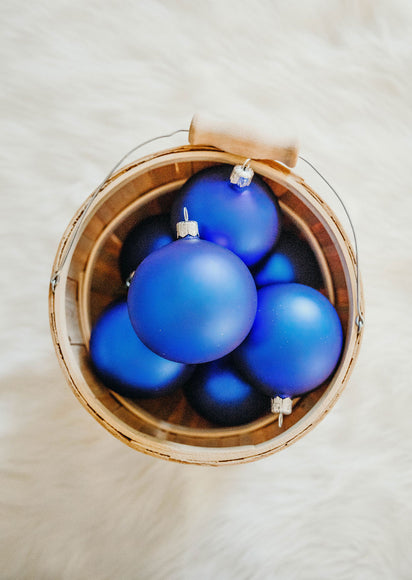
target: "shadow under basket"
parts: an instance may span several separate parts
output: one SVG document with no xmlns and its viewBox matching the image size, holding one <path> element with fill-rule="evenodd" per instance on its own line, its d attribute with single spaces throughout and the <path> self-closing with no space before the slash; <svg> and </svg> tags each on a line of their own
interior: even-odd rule
<svg viewBox="0 0 412 580">
<path fill-rule="evenodd" d="M 270 413 L 251 423 L 233 428 L 215 427 L 195 413 L 180 391 L 158 399 L 127 399 L 107 389 L 94 373 L 90 363 L 88 349 L 91 328 L 101 312 L 111 301 L 125 293 L 118 269 L 118 257 L 124 239 L 132 227 L 148 216 L 168 211 L 178 190 L 191 175 L 206 167 L 223 163 L 234 165 L 245 160 L 237 156 L 206 146 L 183 146 L 151 155 L 134 162 L 113 175 L 88 208 L 88 199 L 72 220 L 61 241 L 52 271 L 58 271 L 68 250 L 69 255 L 60 273 L 58 284 L 49 293 L 50 324 L 57 356 L 71 387 L 81 403 L 105 428 L 126 444 L 142 452 L 161 458 L 187 463 L 214 465 L 240 463 L 259 459 L 286 447 L 310 431 L 330 410 L 346 385 L 358 352 L 362 333 L 356 324 L 356 265 L 353 250 L 340 223 L 327 205 L 301 178 L 282 165 L 271 161 L 253 161 L 252 168 L 268 183 L 279 202 L 283 214 L 285 227 L 295 232 L 309 243 L 317 259 L 322 275 L 322 291 L 335 306 L 343 326 L 344 346 L 340 361 L 333 375 L 317 389 L 295 400 L 292 414 L 284 417 L 283 426 L 279 428 L 276 415 Z M 363 313 L 363 301 L 360 295 L 360 308 Z M 79 219 L 82 225 L 76 234 Z"/>
</svg>

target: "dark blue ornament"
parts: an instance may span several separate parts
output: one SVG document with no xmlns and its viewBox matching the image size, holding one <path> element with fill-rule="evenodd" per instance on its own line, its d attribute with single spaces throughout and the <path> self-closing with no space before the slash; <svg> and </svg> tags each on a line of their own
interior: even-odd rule
<svg viewBox="0 0 412 580">
<path fill-rule="evenodd" d="M 340 357 L 343 341 L 342 327 L 337 312 L 330 302 L 320 292 L 307 286 L 292 283 L 267 286 L 258 290 L 258 309 L 254 325 L 248 337 L 234 354 L 239 368 L 250 381 L 269 396 L 292 397 L 303 394 L 315 388 L 328 378 L 336 366 Z"/>
<path fill-rule="evenodd" d="M 254 280 L 245 264 L 233 253 L 222 247 L 189 235 L 172 243 L 149 255 L 137 269 L 129 287 L 128 304 L 131 322 L 140 339 L 153 351 L 168 359 L 186 363 L 202 363 L 220 358 L 232 351 L 244 340 L 253 324 L 257 305 L 257 295 Z"/>
<path fill-rule="evenodd" d="M 150 351 L 140 340 L 134 331 L 130 322 L 126 301 L 120 301 L 111 305 L 106 309 L 98 320 L 93 329 L 90 342 L 90 354 L 93 365 L 97 373 L 106 386 L 123 395 L 133 397 L 155 397 L 168 394 L 184 383 L 194 369 L 187 365 L 167 360 Z"/>
<path fill-rule="evenodd" d="M 147 218 L 135 226 L 128 234 L 123 244 L 119 257 L 119 267 L 122 279 L 125 282 L 129 277 L 131 273 L 135 271 L 138 265 L 151 253 L 172 242 L 175 238 L 170 226 L 170 217 L 167 213 Z"/>
<path fill-rule="evenodd" d="M 254 175 L 252 182 L 243 188 L 229 182 L 233 167 L 229 165 L 220 165 L 205 169 L 192 176 L 184 185 L 172 208 L 171 216 L 173 228 L 183 217 L 183 208 L 187 207 L 189 214 L 195 217 L 199 224 L 199 231 L 201 238 L 218 244 L 234 252 L 249 266 L 254 265 L 268 253 L 276 242 L 280 229 L 280 214 L 277 201 L 271 189 L 258 175 Z"/>
<path fill-rule="evenodd" d="M 202 416 L 209 421 L 221 426 L 234 426 L 248 423 L 255 420 L 265 413 L 270 413 L 270 399 L 253 387 L 236 373 L 226 358 L 225 358 L 218 361 L 199 366 L 185 388 L 185 394 L 193 408 Z"/>
<path fill-rule="evenodd" d="M 308 244 L 295 235 L 289 232 L 283 232 L 279 240 L 271 254 L 263 261 L 254 277 L 257 287 L 262 287 L 270 284 L 295 282 L 313 287 L 318 289 L 322 284 L 322 278 L 318 264 L 314 255 Z"/>
</svg>

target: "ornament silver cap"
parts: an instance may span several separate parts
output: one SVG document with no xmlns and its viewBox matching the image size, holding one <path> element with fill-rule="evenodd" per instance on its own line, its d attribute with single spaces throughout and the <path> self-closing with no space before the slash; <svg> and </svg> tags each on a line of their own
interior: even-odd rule
<svg viewBox="0 0 412 580">
<path fill-rule="evenodd" d="M 177 235 L 177 239 L 187 237 L 185 236 L 199 237 L 198 221 L 189 220 L 188 216 L 188 212 L 185 206 L 183 210 L 184 217 L 184 221 L 181 221 L 176 224 Z"/>
<path fill-rule="evenodd" d="M 248 159 L 241 165 L 235 165 L 230 176 L 230 182 L 235 185 L 241 188 L 246 187 L 250 184 L 252 180 L 254 175 L 254 170 L 249 166 L 250 159 Z"/>
<path fill-rule="evenodd" d="M 292 412 L 292 399 L 288 397 L 282 398 L 278 396 L 271 399 L 271 412 L 278 415 L 278 424 L 280 429 L 283 424 L 283 415 L 290 415 Z"/>
<path fill-rule="evenodd" d="M 131 283 L 136 271 L 134 269 L 129 275 L 126 280 L 125 282 L 125 286 L 128 288 L 130 287 Z"/>
</svg>

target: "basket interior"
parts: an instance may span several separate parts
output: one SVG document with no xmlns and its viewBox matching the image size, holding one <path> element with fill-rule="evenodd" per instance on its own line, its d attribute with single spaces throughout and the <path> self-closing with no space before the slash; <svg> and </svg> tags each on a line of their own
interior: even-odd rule
<svg viewBox="0 0 412 580">
<path fill-rule="evenodd" d="M 112 423 L 111 430 L 118 431 L 133 441 L 134 434 L 142 434 L 160 441 L 169 441 L 197 447 L 219 447 L 232 448 L 247 445 L 255 445 L 274 439 L 297 423 L 318 404 L 330 386 L 332 378 L 313 391 L 294 401 L 294 411 L 286 417 L 280 430 L 273 414 L 268 414 L 250 424 L 228 428 L 216 427 L 198 415 L 191 407 L 180 390 L 171 395 L 155 399 L 131 399 L 123 397 L 107 389 L 93 372 L 88 355 L 88 343 L 92 326 L 104 308 L 113 300 L 126 294 L 118 269 L 118 258 L 123 241 L 132 227 L 148 216 L 168 212 L 178 189 L 194 173 L 205 167 L 216 164 L 216 161 L 186 159 L 183 154 L 181 160 L 161 163 L 148 169 L 130 166 L 120 173 L 118 183 L 114 180 L 89 213 L 86 225 L 74 251 L 67 281 L 66 302 L 69 342 L 78 363 L 78 372 L 82 380 L 78 390 L 83 390 L 107 410 Z M 338 249 L 328 230 L 315 213 L 289 187 L 265 176 L 266 181 L 279 201 L 283 214 L 285 228 L 296 233 L 310 244 L 319 264 L 324 283 L 320 289 L 336 306 L 346 337 L 349 313 L 349 300 L 344 269 Z"/>
</svg>

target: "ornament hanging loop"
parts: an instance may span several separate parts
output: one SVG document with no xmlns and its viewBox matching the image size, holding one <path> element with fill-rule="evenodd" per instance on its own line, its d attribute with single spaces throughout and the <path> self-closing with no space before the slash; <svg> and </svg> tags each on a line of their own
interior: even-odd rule
<svg viewBox="0 0 412 580">
<path fill-rule="evenodd" d="M 250 166 L 251 158 L 249 158 L 245 160 L 242 166 L 243 169 L 247 169 Z"/>
<path fill-rule="evenodd" d="M 127 288 L 129 288 L 133 278 L 135 274 L 135 270 L 130 273 L 130 274 L 127 278 L 125 282 L 126 289 Z"/>
<path fill-rule="evenodd" d="M 281 428 L 283 424 L 283 413 L 279 413 L 278 418 L 278 424 L 279 428 Z"/>
</svg>

